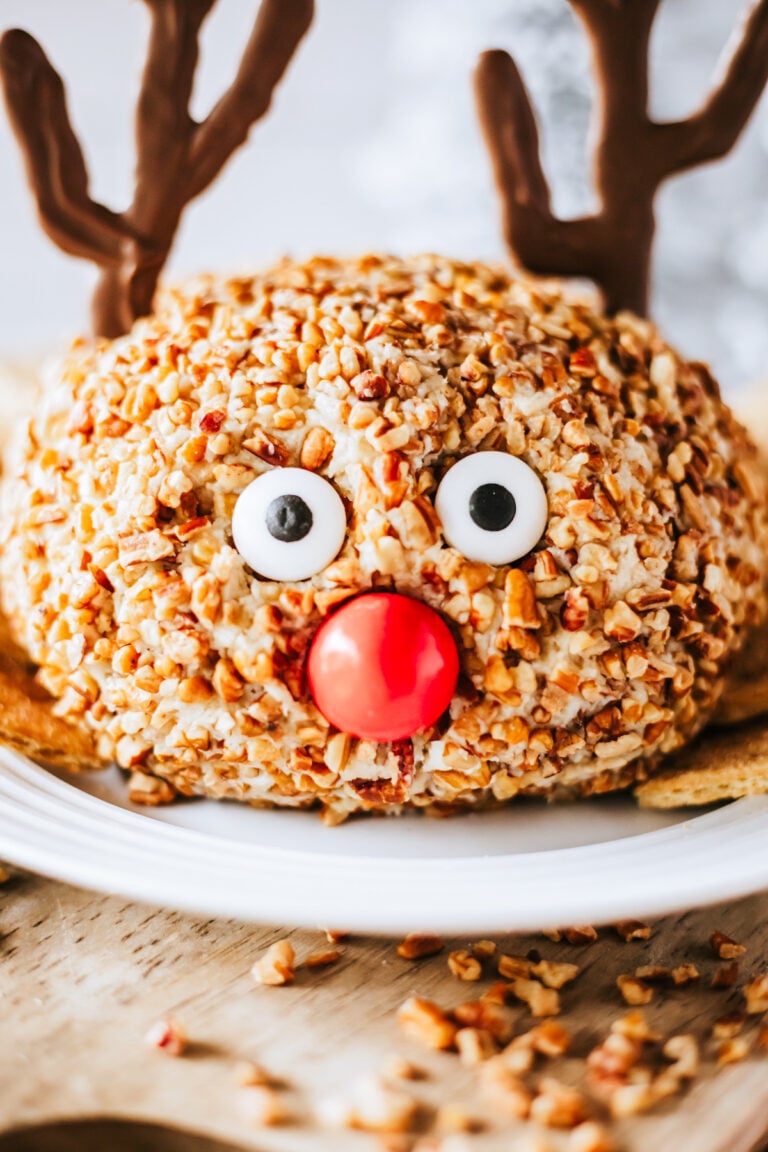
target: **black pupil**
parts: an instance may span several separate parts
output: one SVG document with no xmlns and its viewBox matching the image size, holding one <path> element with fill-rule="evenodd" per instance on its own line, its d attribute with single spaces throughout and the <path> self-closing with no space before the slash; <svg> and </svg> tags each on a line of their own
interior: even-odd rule
<svg viewBox="0 0 768 1152">
<path fill-rule="evenodd" d="M 516 502 L 511 492 L 504 485 L 489 483 L 480 486 L 473 491 L 469 503 L 469 512 L 472 519 L 477 526 L 486 531 L 495 532 L 505 529 L 512 521 L 516 514 Z"/>
<path fill-rule="evenodd" d="M 302 498 L 294 494 L 286 494 L 275 498 L 268 506 L 266 514 L 266 526 L 271 535 L 276 539 L 282 542 L 296 542 L 304 538 L 311 530 L 313 523 L 313 517 L 310 508 Z"/>
</svg>

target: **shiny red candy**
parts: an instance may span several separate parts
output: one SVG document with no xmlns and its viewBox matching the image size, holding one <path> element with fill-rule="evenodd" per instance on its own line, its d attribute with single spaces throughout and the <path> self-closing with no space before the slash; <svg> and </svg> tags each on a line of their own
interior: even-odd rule
<svg viewBox="0 0 768 1152">
<path fill-rule="evenodd" d="M 442 617 L 425 603 L 397 593 L 360 594 L 343 605 L 319 629 L 310 648 L 307 671 L 310 691 L 319 710 L 335 728 L 354 736 L 382 742 L 405 739 L 435 722 L 448 706 L 454 694 L 460 667 L 455 641 Z"/>
</svg>

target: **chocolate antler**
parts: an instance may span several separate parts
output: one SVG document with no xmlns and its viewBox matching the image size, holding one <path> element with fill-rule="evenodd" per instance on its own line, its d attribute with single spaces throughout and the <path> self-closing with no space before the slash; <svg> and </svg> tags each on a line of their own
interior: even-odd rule
<svg viewBox="0 0 768 1152">
<path fill-rule="evenodd" d="M 656 123 L 648 115 L 648 49 L 652 25 L 660 0 L 569 0 L 586 27 L 592 45 L 599 88 L 598 140 L 595 152 L 595 179 L 600 198 L 600 209 L 594 216 L 560 221 L 552 212 L 549 187 L 541 165 L 535 114 L 518 69 L 508 53 L 496 49 L 481 55 L 475 78 L 480 117 L 503 202 L 505 240 L 522 264 L 533 272 L 545 275 L 586 276 L 600 284 L 608 312 L 629 308 L 642 314 L 647 310 L 650 254 L 654 230 L 654 200 L 658 187 L 667 177 L 725 155 L 735 143 L 768 80 L 768 0 L 756 2 L 739 32 L 718 84 L 700 111 L 680 122 Z"/>
<path fill-rule="evenodd" d="M 185 205 L 207 187 L 270 104 L 272 93 L 313 17 L 313 0 L 264 0 L 233 83 L 201 124 L 189 115 L 189 103 L 197 62 L 199 29 L 216 0 L 145 0 L 151 12 L 152 30 L 136 116 L 137 165 L 134 200 L 127 212 L 116 214 L 89 197 L 87 171 L 82 151 L 69 119 L 63 82 L 34 38 L 22 30 L 10 30 L 0 40 L 0 74 L 11 122 L 21 148 L 44 230 L 66 252 L 95 262 L 102 270 L 93 305 L 94 328 L 98 335 L 112 337 L 127 331 L 135 318 L 150 312 L 156 284 L 171 247 Z"/>
</svg>

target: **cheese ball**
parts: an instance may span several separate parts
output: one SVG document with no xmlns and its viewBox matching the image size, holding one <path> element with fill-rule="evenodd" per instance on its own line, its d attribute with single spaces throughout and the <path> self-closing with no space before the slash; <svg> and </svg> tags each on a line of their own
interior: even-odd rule
<svg viewBox="0 0 768 1152">
<path fill-rule="evenodd" d="M 572 796 L 608 791 L 642 779 L 703 727 L 719 701 L 733 654 L 765 613 L 766 516 L 762 476 L 755 450 L 723 401 L 706 366 L 681 359 L 650 323 L 626 312 L 610 318 L 557 283 L 533 283 L 499 267 L 430 257 L 368 257 L 284 262 L 248 278 L 200 277 L 161 291 L 154 314 L 114 341 L 77 342 L 58 366 L 12 454 L 2 487 L 0 570 L 4 608 L 61 714 L 94 731 L 102 759 L 167 780 L 178 793 L 293 807 L 321 806 L 330 822 L 358 811 L 453 810 L 531 795 Z M 356 636 L 348 608 L 373 592 L 386 604 L 417 601 L 428 631 L 396 642 L 383 626 L 380 661 L 368 642 L 357 669 L 313 684 L 307 674 L 327 628 Z M 396 679 L 421 683 L 414 715 L 388 700 L 383 668 Z M 423 671 L 432 628 L 457 667 L 439 681 Z M 357 714 L 368 702 L 383 723 L 346 732 L 337 717 Z"/>
</svg>

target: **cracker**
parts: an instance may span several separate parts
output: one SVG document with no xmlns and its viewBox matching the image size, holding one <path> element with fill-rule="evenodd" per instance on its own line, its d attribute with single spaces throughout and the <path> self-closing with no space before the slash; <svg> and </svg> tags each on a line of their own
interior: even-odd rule
<svg viewBox="0 0 768 1152">
<path fill-rule="evenodd" d="M 0 743 L 52 766 L 75 770 L 97 767 L 99 763 L 93 737 L 87 730 L 53 715 L 54 700 L 35 680 L 34 667 L 13 637 L 7 619 L 0 611 Z M 6 447 L 7 432 L 30 410 L 35 391 L 39 386 L 34 368 L 2 365 L 0 369 L 0 450 Z"/>
<path fill-rule="evenodd" d="M 12 637 L 6 620 L 0 613 L 0 743 L 51 766 L 77 770 L 100 767 L 92 733 L 56 716 L 53 711 L 54 700 L 34 679 L 34 669 Z"/>
<path fill-rule="evenodd" d="M 675 765 L 648 780 L 635 789 L 635 797 L 643 808 L 670 808 L 706 805 L 720 801 L 768 793 L 768 719 L 764 718 L 735 730 L 708 730 L 689 748 L 676 758 Z"/>
<path fill-rule="evenodd" d="M 715 723 L 726 725 L 740 724 L 768 713 L 768 621 L 751 634 L 742 650 L 736 658 L 729 680 L 715 716 Z"/>
<path fill-rule="evenodd" d="M 741 724 L 768 714 L 768 672 L 755 681 L 739 680 L 728 686 L 718 708 L 715 719 L 717 723 L 726 726 Z"/>
</svg>

